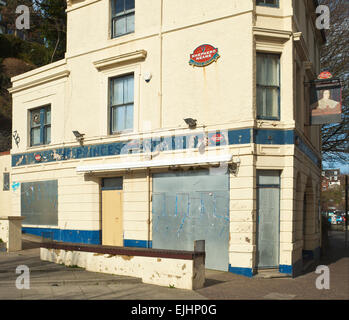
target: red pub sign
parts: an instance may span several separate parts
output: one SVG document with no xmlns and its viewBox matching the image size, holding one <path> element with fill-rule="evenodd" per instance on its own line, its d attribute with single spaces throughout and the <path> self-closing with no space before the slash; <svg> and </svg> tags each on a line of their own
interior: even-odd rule
<svg viewBox="0 0 349 320">
<path fill-rule="evenodd" d="M 198 47 L 194 50 L 193 54 L 190 55 L 190 59 L 189 64 L 195 66 L 199 67 L 203 67 L 208 65 L 215 61 L 217 61 L 220 56 L 218 53 L 218 48 L 214 48 L 213 46 L 208 44 L 205 44 Z"/>
</svg>

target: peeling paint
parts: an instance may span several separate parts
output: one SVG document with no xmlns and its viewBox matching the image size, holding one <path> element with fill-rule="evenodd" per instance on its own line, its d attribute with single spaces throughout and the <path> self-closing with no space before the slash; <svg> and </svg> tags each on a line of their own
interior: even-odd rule
<svg viewBox="0 0 349 320">
<path fill-rule="evenodd" d="M 135 256 L 127 256 L 123 255 L 121 256 L 123 260 L 128 261 L 132 260 L 134 257 Z"/>
<path fill-rule="evenodd" d="M 16 162 L 15 166 L 20 166 L 18 165 L 22 164 L 23 160 L 24 160 L 24 156 L 21 156 L 17 162 Z"/>
</svg>

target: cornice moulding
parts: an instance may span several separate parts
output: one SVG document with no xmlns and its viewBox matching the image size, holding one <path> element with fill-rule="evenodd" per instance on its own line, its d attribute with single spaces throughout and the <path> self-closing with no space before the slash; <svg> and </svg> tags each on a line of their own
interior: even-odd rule
<svg viewBox="0 0 349 320">
<path fill-rule="evenodd" d="M 281 42 L 285 42 L 289 40 L 291 38 L 292 34 L 292 32 L 288 31 L 286 31 L 271 29 L 256 27 L 253 28 L 253 33 L 255 37 L 260 38 L 266 38 L 276 40 Z"/>
<path fill-rule="evenodd" d="M 128 64 L 137 61 L 141 61 L 146 59 L 147 55 L 147 51 L 143 50 L 139 50 L 129 53 L 120 55 L 105 59 L 100 60 L 93 62 L 93 64 L 97 70 L 101 71 L 102 70 L 109 69 L 118 65 L 123 64 Z"/>
<path fill-rule="evenodd" d="M 100 1 L 102 0 L 79 0 L 81 1 L 75 0 L 67 0 L 67 9 L 64 11 L 68 12 L 84 7 Z"/>
<path fill-rule="evenodd" d="M 17 86 L 13 86 L 13 87 L 8 89 L 8 92 L 12 94 L 20 91 L 24 90 L 43 84 L 56 80 L 67 77 L 71 74 L 69 70 L 65 70 L 63 71 L 57 72 L 48 76 L 33 80 Z"/>
</svg>

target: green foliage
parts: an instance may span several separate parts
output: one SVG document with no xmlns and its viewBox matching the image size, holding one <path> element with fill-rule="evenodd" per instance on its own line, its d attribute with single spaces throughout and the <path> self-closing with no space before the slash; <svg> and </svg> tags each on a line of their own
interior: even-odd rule
<svg viewBox="0 0 349 320">
<path fill-rule="evenodd" d="M 0 35 L 0 152 L 11 149 L 12 121 L 12 100 L 7 90 L 11 85 L 10 78 L 34 68 L 39 67 L 64 58 L 66 47 L 66 0 L 6 0 L 6 6 L 0 6 L 2 19 L 1 23 L 9 31 L 16 35 L 15 21 L 18 16 L 16 9 L 18 5 L 27 5 L 30 9 L 30 29 L 20 31 L 24 36 L 25 41 L 15 35 Z"/>
<path fill-rule="evenodd" d="M 327 211 L 328 211 L 330 207 L 334 207 L 338 209 L 339 210 L 344 210 L 344 202 L 345 204 L 344 197 L 344 187 L 336 187 L 322 192 L 321 196 L 322 210 Z"/>
<path fill-rule="evenodd" d="M 83 268 L 82 268 L 76 265 L 68 265 L 65 267 L 75 269 L 85 269 Z"/>
<path fill-rule="evenodd" d="M 17 58 L 34 65 L 38 67 L 48 64 L 50 61 L 50 53 L 48 49 L 43 45 L 39 43 L 33 42 L 25 41 L 13 35 L 0 35 L 0 59 L 9 58 L 7 57 Z"/>
<path fill-rule="evenodd" d="M 65 9 L 66 9 L 66 0 L 33 0 L 34 3 L 37 9 L 38 23 L 36 23 L 35 27 L 37 31 L 41 36 L 45 43 L 51 55 L 51 62 L 63 59 L 66 51 L 66 29 L 67 21 Z"/>
</svg>

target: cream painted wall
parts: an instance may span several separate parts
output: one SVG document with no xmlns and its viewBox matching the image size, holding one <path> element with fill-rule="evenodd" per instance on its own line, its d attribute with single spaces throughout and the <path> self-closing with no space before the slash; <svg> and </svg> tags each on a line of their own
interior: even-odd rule
<svg viewBox="0 0 349 320">
<path fill-rule="evenodd" d="M 11 156 L 9 155 L 1 155 L 0 153 L 0 216 L 10 216 L 12 215 L 11 208 L 11 190 L 7 191 L 3 190 L 4 183 L 3 178 L 3 173 L 7 172 L 11 172 Z M 10 189 L 11 187 L 11 175 L 10 177 Z"/>
</svg>

